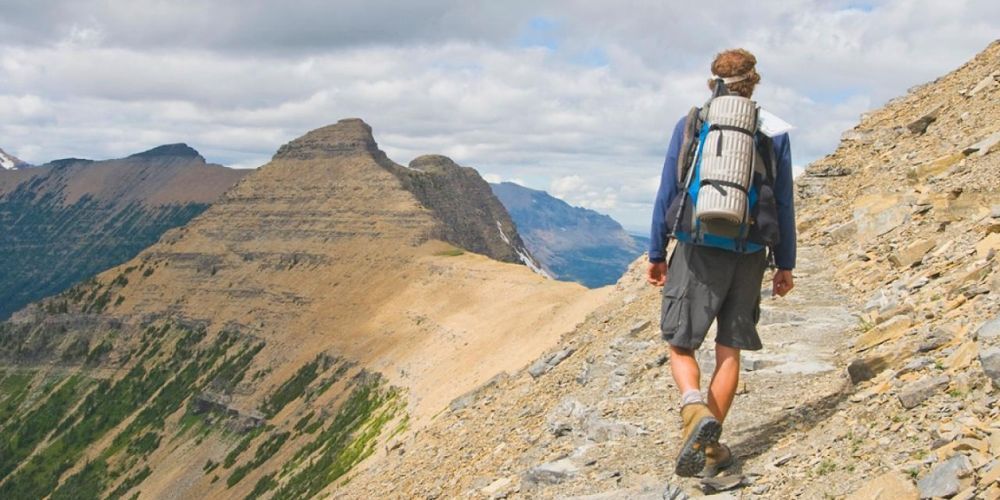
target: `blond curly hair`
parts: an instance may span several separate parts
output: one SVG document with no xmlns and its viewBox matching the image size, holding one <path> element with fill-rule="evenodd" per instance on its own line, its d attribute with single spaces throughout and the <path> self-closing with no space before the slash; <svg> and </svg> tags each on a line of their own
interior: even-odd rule
<svg viewBox="0 0 1000 500">
<path fill-rule="evenodd" d="M 711 65 L 712 74 L 719 77 L 731 77 L 750 73 L 749 77 L 741 81 L 728 84 L 727 88 L 731 93 L 745 97 L 750 98 L 757 84 L 761 79 L 755 68 L 756 58 L 751 52 L 741 48 L 725 50 L 717 54 Z M 714 90 L 715 82 L 714 78 L 708 81 L 709 88 Z"/>
</svg>

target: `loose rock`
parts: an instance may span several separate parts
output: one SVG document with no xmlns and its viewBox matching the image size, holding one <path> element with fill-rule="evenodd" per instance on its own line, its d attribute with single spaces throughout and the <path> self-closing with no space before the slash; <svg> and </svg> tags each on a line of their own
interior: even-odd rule
<svg viewBox="0 0 1000 500">
<path fill-rule="evenodd" d="M 562 459 L 542 464 L 528 470 L 522 477 L 522 481 L 530 485 L 537 484 L 557 484 L 577 474 L 580 470 L 579 466 L 569 459 Z"/>
<path fill-rule="evenodd" d="M 914 486 L 912 482 L 899 472 L 892 471 L 874 478 L 866 483 L 851 494 L 847 496 L 845 500 L 917 500 L 920 496 L 918 489 Z"/>
<path fill-rule="evenodd" d="M 926 377 L 920 380 L 907 385 L 899 395 L 899 400 L 903 407 L 907 409 L 911 409 L 917 406 L 949 383 L 949 378 L 944 375 L 932 377 Z"/>
<path fill-rule="evenodd" d="M 1000 347 L 992 347 L 981 351 L 980 350 L 979 359 L 984 374 L 992 381 L 994 387 L 1000 387 Z"/>
<path fill-rule="evenodd" d="M 971 464 L 965 455 L 957 455 L 933 468 L 927 476 L 920 480 L 917 484 L 921 498 L 948 497 L 955 495 L 963 488 L 960 479 L 973 471 Z"/>
</svg>

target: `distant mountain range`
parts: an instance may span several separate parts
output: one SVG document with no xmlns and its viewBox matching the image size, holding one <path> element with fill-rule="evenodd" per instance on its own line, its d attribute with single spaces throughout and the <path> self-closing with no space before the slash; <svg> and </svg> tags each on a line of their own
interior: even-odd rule
<svg viewBox="0 0 1000 500">
<path fill-rule="evenodd" d="M 491 185 L 493 191 L 507 209 L 515 223 L 528 249 L 542 264 L 546 270 L 558 279 L 578 282 L 590 288 L 616 283 L 629 264 L 645 250 L 646 239 L 634 237 L 624 230 L 620 224 L 610 217 L 589 209 L 573 206 L 545 192 L 528 188 L 515 183 L 505 182 Z"/>
<path fill-rule="evenodd" d="M 62 291 L 77 282 L 127 260 L 157 240 L 168 229 L 183 225 L 202 212 L 225 191 L 248 172 L 206 163 L 197 151 L 182 143 L 162 146 L 121 159 L 101 161 L 64 159 L 25 169 L 25 163 L 0 151 L 0 160 L 14 167 L 0 169 L 0 320 L 30 302 Z"/>
</svg>

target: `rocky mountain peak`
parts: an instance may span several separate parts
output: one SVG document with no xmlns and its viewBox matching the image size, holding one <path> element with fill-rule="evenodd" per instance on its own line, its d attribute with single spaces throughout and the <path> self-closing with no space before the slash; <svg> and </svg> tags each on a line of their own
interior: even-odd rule
<svg viewBox="0 0 1000 500">
<path fill-rule="evenodd" d="M 158 146 L 149 150 L 131 155 L 127 158 L 138 159 L 150 159 L 167 157 L 178 158 L 200 158 L 201 156 L 198 151 L 184 143 L 177 143 Z"/>
<path fill-rule="evenodd" d="M 31 165 L 6 152 L 0 147 L 0 169 L 13 170 L 30 166 Z"/>
<path fill-rule="evenodd" d="M 313 130 L 304 135 L 282 146 L 272 158 L 276 160 L 283 159 L 309 160 L 353 155 L 361 153 L 375 154 L 380 153 L 373 137 L 371 127 L 360 118 L 350 118 L 341 120 L 334 124 Z"/>
<path fill-rule="evenodd" d="M 451 159 L 442 155 L 431 154 L 420 156 L 411 161 L 409 165 L 411 169 L 417 170 L 429 173 L 446 173 L 452 171 L 456 171 L 461 167 Z"/>
</svg>

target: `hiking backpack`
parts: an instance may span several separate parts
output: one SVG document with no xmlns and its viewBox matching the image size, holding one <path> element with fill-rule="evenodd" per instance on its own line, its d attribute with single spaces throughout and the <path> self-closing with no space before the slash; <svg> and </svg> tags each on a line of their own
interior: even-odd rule
<svg viewBox="0 0 1000 500">
<path fill-rule="evenodd" d="M 677 160 L 677 193 L 668 209 L 666 220 L 672 237 L 683 242 L 741 252 L 775 247 L 779 240 L 774 184 L 777 160 L 772 139 L 757 130 L 759 108 L 753 100 L 730 94 L 721 80 L 716 80 L 713 95 L 702 108 L 693 107 L 685 118 L 683 137 Z"/>
</svg>

